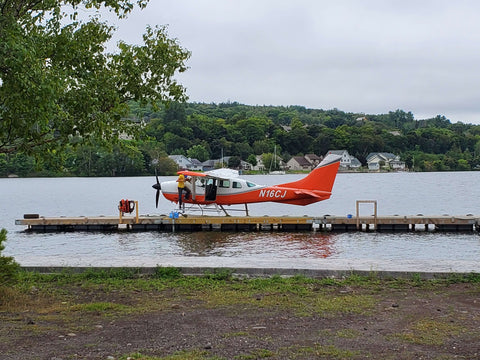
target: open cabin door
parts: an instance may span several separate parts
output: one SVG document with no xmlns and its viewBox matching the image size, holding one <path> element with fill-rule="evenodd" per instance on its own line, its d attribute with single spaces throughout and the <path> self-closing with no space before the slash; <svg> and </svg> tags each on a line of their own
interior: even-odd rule
<svg viewBox="0 0 480 360">
<path fill-rule="evenodd" d="M 205 201 L 216 201 L 217 189 L 217 181 L 219 181 L 215 178 L 207 178 L 205 190 Z"/>
</svg>

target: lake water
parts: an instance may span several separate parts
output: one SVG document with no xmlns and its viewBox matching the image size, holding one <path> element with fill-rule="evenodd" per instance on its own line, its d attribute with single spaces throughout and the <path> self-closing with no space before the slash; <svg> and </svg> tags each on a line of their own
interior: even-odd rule
<svg viewBox="0 0 480 360">
<path fill-rule="evenodd" d="M 480 272 L 480 235 L 476 233 L 448 233 L 430 232 L 396 233 L 353 232 L 347 233 L 316 232 L 296 233 L 257 232 L 245 233 L 211 232 L 177 233 L 143 232 L 139 233 L 121 232 L 108 233 L 88 232 L 62 233 L 31 233 L 13 223 L 27 213 L 37 213 L 43 216 L 75 216 L 118 215 L 117 202 L 123 198 L 138 200 L 140 214 L 168 214 L 175 206 L 161 196 L 159 208 L 155 209 L 155 190 L 150 187 L 155 181 L 154 177 L 130 177 L 126 178 L 60 178 L 0 179 L 0 198 L 2 202 L 0 209 L 0 227 L 8 229 L 8 239 L 3 254 L 15 257 L 16 261 L 25 266 L 161 266 L 262 267 L 345 270 L 437 271 Z M 378 200 L 378 215 L 446 215 L 480 214 L 480 172 L 443 172 L 439 173 L 412 173 L 338 174 L 331 199 L 304 207 L 271 203 L 249 204 L 250 215 L 305 215 L 314 216 L 355 214 L 355 200 Z M 294 181 L 303 175 L 244 176 L 254 183 L 269 185 Z M 360 215 L 373 214 L 372 204 L 361 204 Z M 159 181 L 175 178 L 165 177 Z"/>
</svg>

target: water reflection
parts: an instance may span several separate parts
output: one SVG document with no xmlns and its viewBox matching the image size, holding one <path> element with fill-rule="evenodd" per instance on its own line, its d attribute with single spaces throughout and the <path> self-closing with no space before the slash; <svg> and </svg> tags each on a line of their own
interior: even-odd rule
<svg viewBox="0 0 480 360">
<path fill-rule="evenodd" d="M 181 249 L 183 254 L 187 256 L 206 256 L 216 254 L 224 248 L 228 248 L 236 239 L 225 233 L 210 231 L 205 232 L 185 233 L 179 233 L 173 236 Z"/>
<path fill-rule="evenodd" d="M 183 255 L 188 256 L 225 256 L 229 257 L 244 256 L 272 256 L 284 258 L 294 257 L 299 258 L 305 257 L 312 258 L 327 258 L 336 252 L 334 244 L 334 234 L 328 233 L 264 233 L 254 232 L 236 233 L 214 232 L 200 232 L 196 233 L 179 233 L 172 236 L 181 249 Z"/>
</svg>

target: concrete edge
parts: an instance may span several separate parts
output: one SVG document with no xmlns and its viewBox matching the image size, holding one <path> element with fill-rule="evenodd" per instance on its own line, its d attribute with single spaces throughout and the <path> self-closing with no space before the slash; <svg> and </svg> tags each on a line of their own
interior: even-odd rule
<svg viewBox="0 0 480 360">
<path fill-rule="evenodd" d="M 266 278 L 274 276 L 290 277 L 297 276 L 304 276 L 310 278 L 324 278 L 343 279 L 355 275 L 355 276 L 370 277 L 382 279 L 406 279 L 419 278 L 424 280 L 443 279 L 453 276 L 466 276 L 476 274 L 475 272 L 427 272 L 405 271 L 381 271 L 349 270 L 312 269 L 272 268 L 243 268 L 221 267 L 172 267 L 178 269 L 184 276 L 203 276 L 209 274 L 220 274 L 224 272 L 235 277 L 258 278 Z M 135 269 L 138 273 L 147 275 L 154 274 L 157 269 L 162 267 L 89 267 L 37 266 L 24 266 L 20 269 L 31 272 L 36 272 L 45 274 L 60 273 L 64 272 L 69 273 L 81 273 L 87 271 L 105 271 L 127 269 Z"/>
</svg>

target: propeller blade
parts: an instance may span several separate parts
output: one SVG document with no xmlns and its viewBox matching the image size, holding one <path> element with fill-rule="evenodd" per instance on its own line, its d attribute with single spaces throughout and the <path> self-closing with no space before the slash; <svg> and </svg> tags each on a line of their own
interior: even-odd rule
<svg viewBox="0 0 480 360">
<path fill-rule="evenodd" d="M 160 196 L 161 185 L 159 181 L 156 169 L 155 170 L 156 182 L 152 187 L 157 190 L 156 193 L 156 208 L 158 208 L 159 194 Z"/>
</svg>

